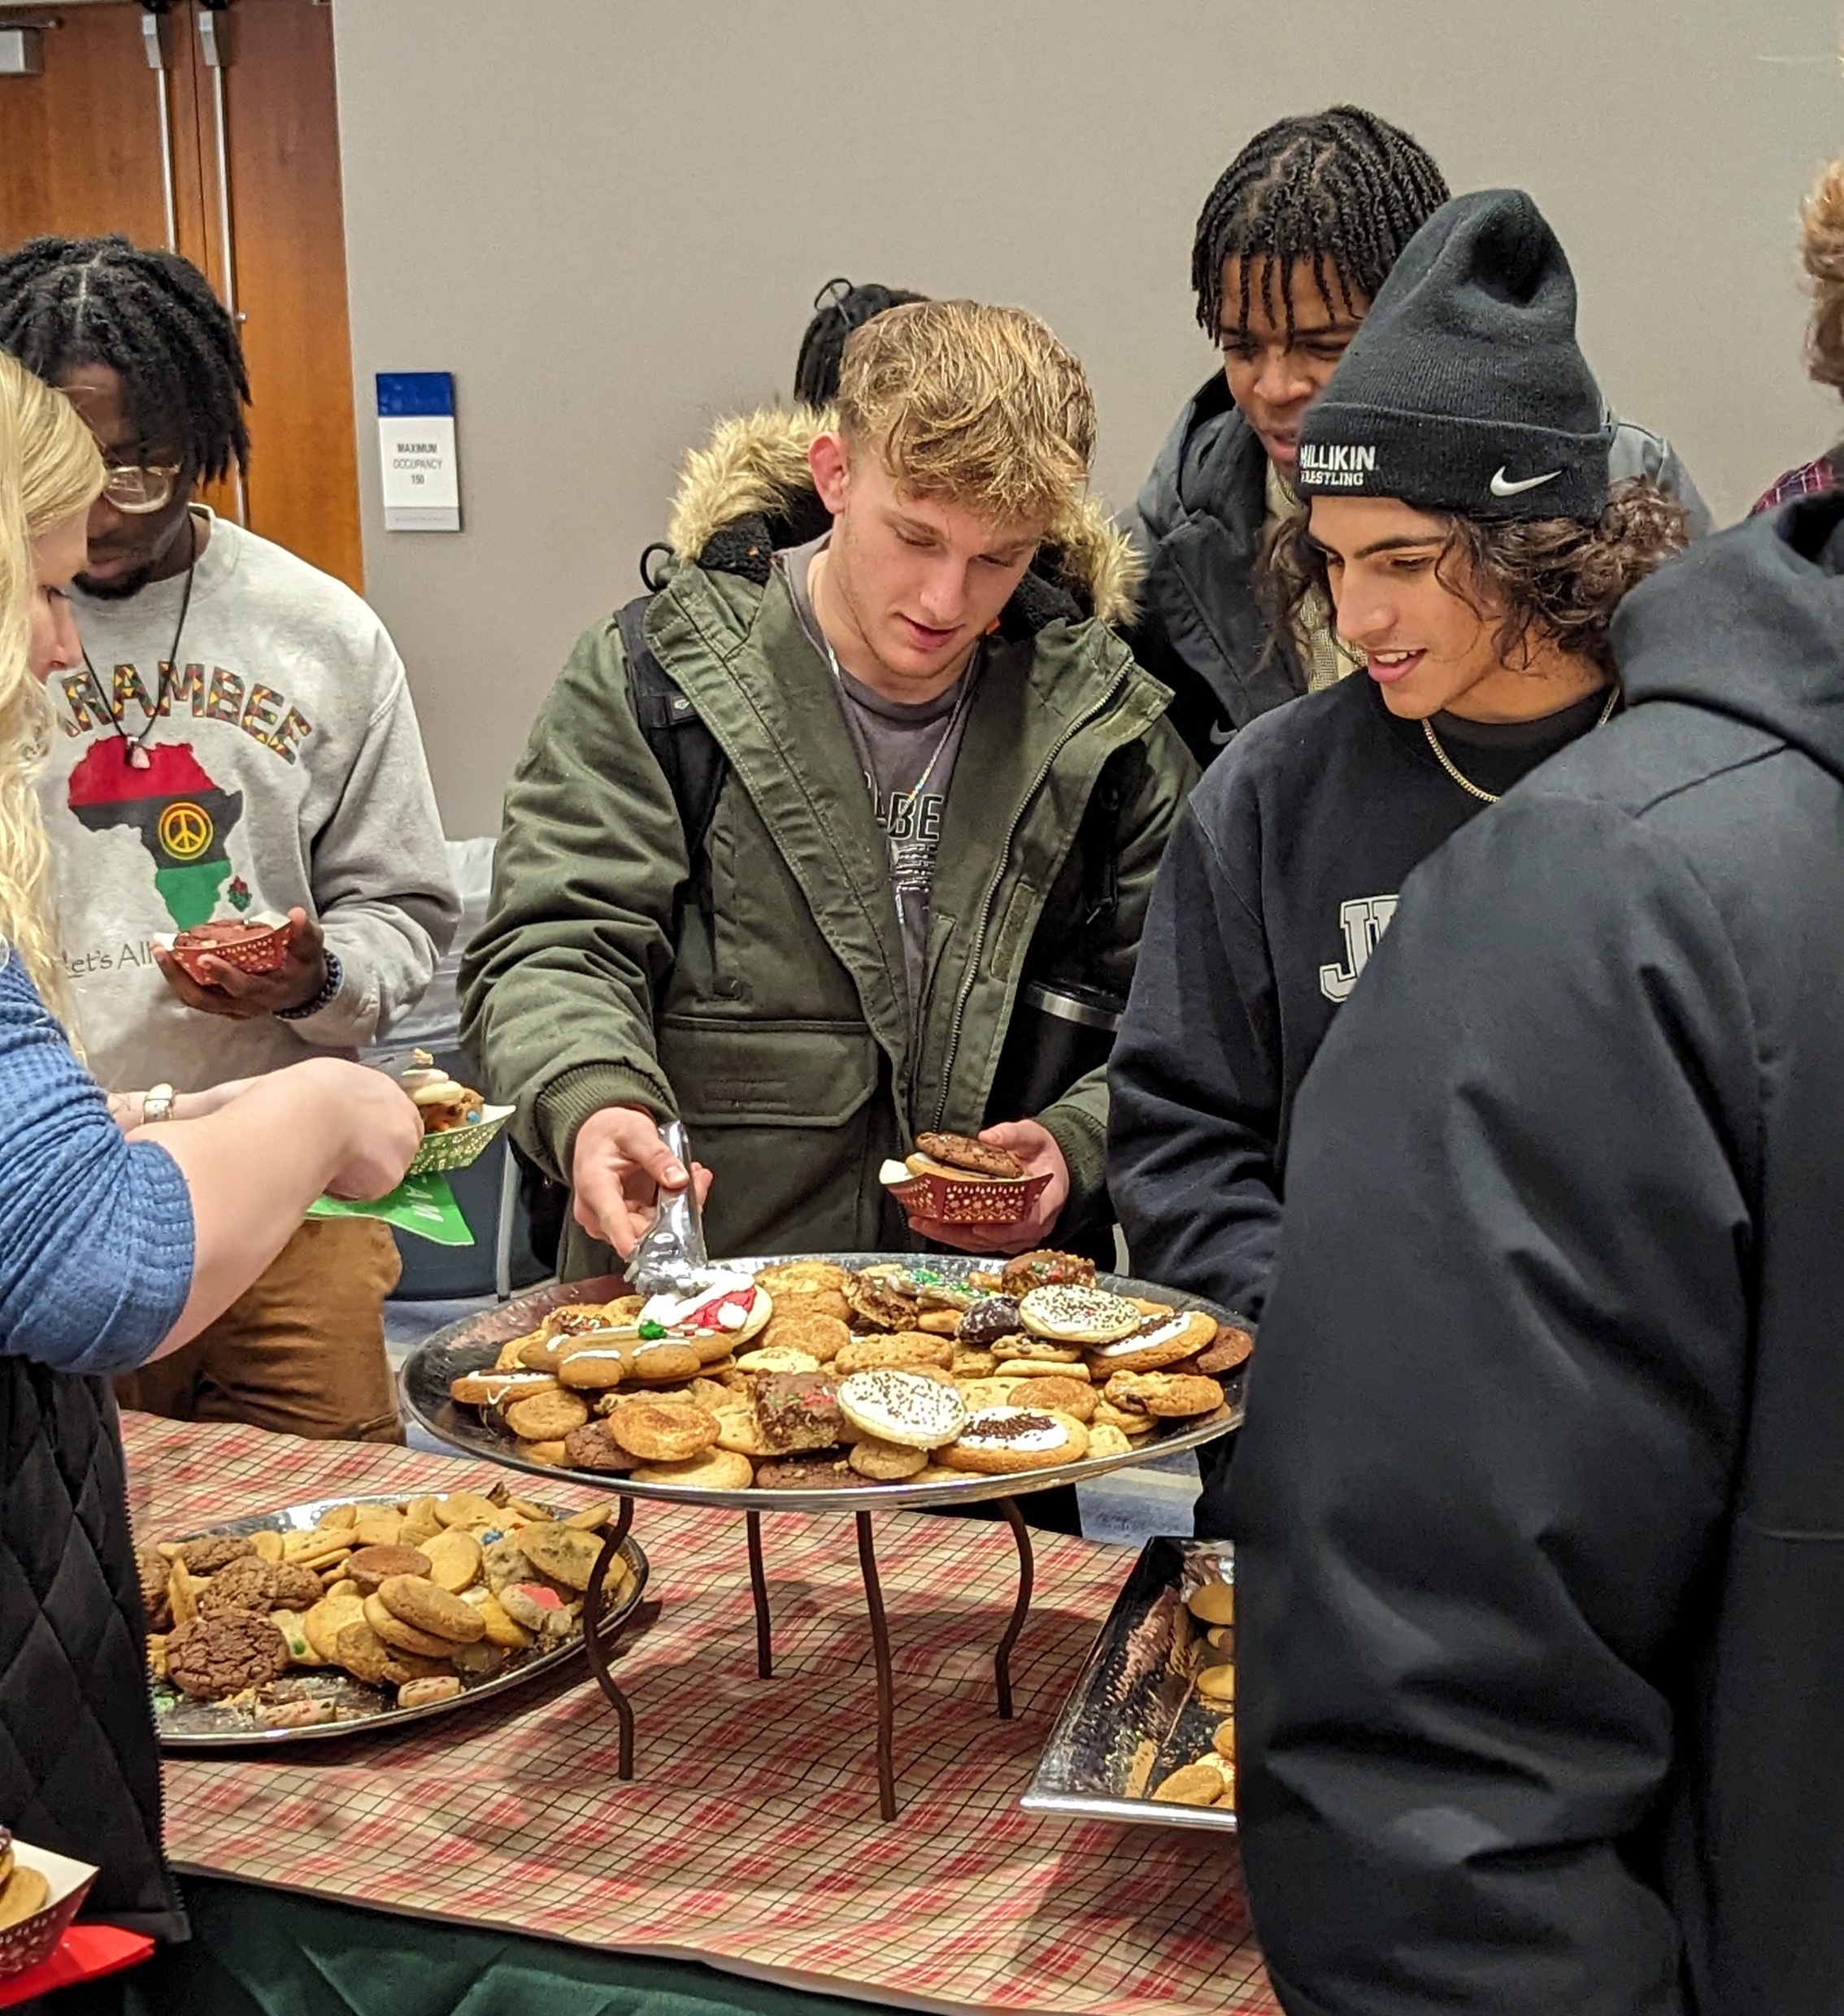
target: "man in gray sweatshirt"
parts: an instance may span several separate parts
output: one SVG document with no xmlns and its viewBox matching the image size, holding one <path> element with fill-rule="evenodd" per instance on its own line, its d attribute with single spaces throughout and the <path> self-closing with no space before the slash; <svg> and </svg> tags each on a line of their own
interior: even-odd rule
<svg viewBox="0 0 1844 2016">
<path fill-rule="evenodd" d="M 95 433 L 111 473 L 89 519 L 88 564 L 72 593 L 85 656 L 48 686 L 59 722 L 42 794 L 58 874 L 60 933 L 82 1041 L 96 1075 L 109 1088 L 202 1089 L 324 1053 L 351 1055 L 419 1000 L 459 921 L 437 812 L 402 663 L 374 612 L 342 583 L 194 501 L 194 490 L 246 459 L 247 380 L 234 325 L 199 273 L 181 259 L 111 239 L 38 239 L 0 260 L 0 344 L 69 395 Z M 189 1347 L 120 1382 L 123 1402 L 178 1418 L 232 1419 L 314 1437 L 401 1440 L 383 1336 L 382 1306 L 400 1271 L 389 1230 L 373 1220 L 309 1221 L 250 1291 Z M 205 985 L 186 975 L 159 941 L 182 928 L 281 912 L 293 925 L 285 964 L 259 976 L 213 959 Z"/>
</svg>

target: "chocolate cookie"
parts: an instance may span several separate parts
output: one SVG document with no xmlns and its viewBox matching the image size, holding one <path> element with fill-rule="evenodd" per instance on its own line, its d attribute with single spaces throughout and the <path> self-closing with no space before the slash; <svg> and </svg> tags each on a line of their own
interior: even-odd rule
<svg viewBox="0 0 1844 2016">
<path fill-rule="evenodd" d="M 321 1577 L 312 1570 L 294 1562 L 285 1562 L 272 1566 L 275 1586 L 272 1607 L 303 1612 L 320 1600 L 326 1592 Z"/>
<path fill-rule="evenodd" d="M 957 1341 L 973 1349 L 987 1349 L 1002 1339 L 1019 1334 L 1023 1327 L 1016 1299 L 1008 1295 L 980 1297 L 960 1317 L 955 1336 Z"/>
<path fill-rule="evenodd" d="M 184 1542 L 180 1551 L 188 1569 L 196 1575 L 210 1575 L 233 1561 L 257 1554 L 254 1542 L 248 1536 L 209 1536 Z"/>
<path fill-rule="evenodd" d="M 596 1420 L 570 1432 L 564 1438 L 567 1464 L 572 1469 L 618 1475 L 632 1470 L 639 1460 L 615 1441 L 606 1419 Z"/>
<path fill-rule="evenodd" d="M 770 1489 L 804 1489 L 834 1488 L 855 1481 L 844 1458 L 838 1455 L 811 1454 L 763 1463 L 755 1469 L 755 1483 L 758 1488 Z"/>
<path fill-rule="evenodd" d="M 1026 1175 L 1025 1166 L 1011 1151 L 963 1135 L 924 1131 L 915 1137 L 916 1150 L 936 1162 L 985 1176 L 1015 1180 Z"/>
<path fill-rule="evenodd" d="M 265 1612 L 276 1605 L 276 1571 L 259 1558 L 253 1556 L 234 1560 L 213 1575 L 198 1596 L 198 1608 L 202 1615 L 210 1616 L 234 1610 Z"/>
<path fill-rule="evenodd" d="M 276 1679 L 287 1668 L 289 1656 L 286 1638 L 266 1618 L 241 1610 L 204 1616 L 176 1627 L 167 1640 L 167 1676 L 187 1694 L 201 1700 L 219 1699 Z"/>
</svg>

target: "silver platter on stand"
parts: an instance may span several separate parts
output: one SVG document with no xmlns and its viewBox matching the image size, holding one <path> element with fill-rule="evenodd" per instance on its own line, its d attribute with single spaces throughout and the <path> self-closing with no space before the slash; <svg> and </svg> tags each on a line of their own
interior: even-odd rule
<svg viewBox="0 0 1844 2016">
<path fill-rule="evenodd" d="M 608 1301 L 626 1292 L 625 1280 L 611 1276 L 550 1287 L 435 1332 L 406 1362 L 400 1381 L 407 1413 L 437 1439 L 468 1454 L 537 1476 L 559 1477 L 634 1497 L 743 1510 L 858 1510 L 899 1506 L 941 1508 L 1020 1497 L 1062 1484 L 1078 1484 L 1154 1457 L 1200 1447 L 1239 1428 L 1243 1417 L 1243 1367 L 1224 1378 L 1225 1404 L 1208 1417 L 1172 1426 L 1124 1453 L 1034 1470 L 922 1484 L 874 1483 L 803 1489 L 712 1489 L 683 1484 L 634 1482 L 627 1474 L 573 1471 L 524 1458 L 515 1439 L 494 1428 L 476 1410 L 453 1401 L 449 1391 L 454 1379 L 490 1366 L 504 1343 L 534 1330 L 548 1310 L 573 1302 Z M 850 1271 L 887 1262 L 924 1267 L 952 1285 L 990 1267 L 985 1256 L 907 1253 L 828 1253 L 723 1260 L 723 1267 L 748 1274 L 796 1258 L 821 1259 Z M 1127 1277 L 1098 1273 L 1096 1286 L 1122 1295 L 1167 1302 L 1179 1310 L 1200 1310 L 1220 1321 L 1253 1327 L 1207 1300 Z"/>
<path fill-rule="evenodd" d="M 550 1310 L 575 1302 L 607 1301 L 628 1291 L 624 1278 L 609 1276 L 551 1286 L 435 1333 L 406 1362 L 400 1383 L 405 1411 L 437 1438 L 468 1455 L 540 1477 L 562 1477 L 615 1493 L 624 1508 L 606 1546 L 624 1544 L 633 1499 L 650 1499 L 738 1511 L 746 1517 L 759 1677 L 772 1677 L 774 1657 L 761 1518 L 765 1512 L 844 1511 L 854 1514 L 877 1681 L 876 1740 L 880 1814 L 887 1822 L 897 1817 L 894 1741 L 894 1667 L 871 1516 L 876 1510 L 905 1508 L 942 1510 L 992 1501 L 1010 1529 L 1019 1560 L 1018 1596 L 993 1657 L 997 1713 L 1007 1720 L 1013 1713 L 1009 1661 L 1027 1617 L 1034 1583 L 1034 1558 L 1027 1525 L 1016 1501 L 1057 1485 L 1081 1484 L 1156 1455 L 1195 1449 L 1234 1432 L 1243 1420 L 1243 1369 L 1224 1378 L 1225 1402 L 1210 1416 L 1162 1431 L 1123 1453 L 1034 1470 L 923 1484 L 873 1483 L 804 1489 L 717 1489 L 633 1480 L 628 1474 L 578 1471 L 533 1461 L 478 1410 L 453 1402 L 449 1392 L 455 1378 L 491 1366 L 504 1344 L 534 1330 Z M 747 1275 L 796 1258 L 820 1259 L 851 1271 L 891 1262 L 929 1272 L 951 1285 L 990 1267 L 985 1256 L 929 1253 L 831 1253 L 726 1259 L 718 1264 Z M 1129 1277 L 1098 1273 L 1096 1285 L 1119 1293 L 1206 1312 L 1220 1322 L 1242 1323 L 1211 1302 Z M 633 1775 L 633 1712 L 596 1649 L 591 1651 L 597 1681 L 621 1721 L 620 1779 Z M 593 1594 L 584 1619 L 598 1649 Z"/>
</svg>

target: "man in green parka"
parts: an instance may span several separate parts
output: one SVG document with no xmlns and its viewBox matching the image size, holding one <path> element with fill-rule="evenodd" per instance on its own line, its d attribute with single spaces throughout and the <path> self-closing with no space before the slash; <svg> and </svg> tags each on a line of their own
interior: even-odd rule
<svg viewBox="0 0 1844 2016">
<path fill-rule="evenodd" d="M 693 1180 L 659 1142 L 656 1119 L 681 1117 L 694 1149 L 713 1254 L 942 1246 L 1002 1252 L 1106 1240 L 1106 1084 L 1097 1070 L 1033 1115 L 995 1110 L 994 1077 L 1027 983 L 1125 991 L 1157 864 L 1196 770 L 1163 715 L 1168 698 L 1109 628 L 1130 615 L 1133 558 L 1085 494 L 1095 416 L 1081 367 L 1038 319 L 1016 309 L 929 301 L 894 309 L 852 333 L 835 412 L 774 411 L 727 423 L 688 461 L 669 528 L 674 560 L 631 639 L 655 677 L 649 688 L 612 618 L 582 637 L 542 710 L 508 792 L 489 919 L 463 966 L 463 1036 L 497 1095 L 517 1101 L 516 1139 L 573 1193 L 559 1271 L 566 1280 L 603 1271 L 646 1230 L 659 1191 Z M 928 1129 L 982 1134 L 1051 1179 L 1032 1216 L 1002 1231 L 907 1221 L 878 1179 Z M 708 812 L 688 807 L 659 758 L 661 684 L 667 719 L 694 720 L 720 784 Z"/>
</svg>

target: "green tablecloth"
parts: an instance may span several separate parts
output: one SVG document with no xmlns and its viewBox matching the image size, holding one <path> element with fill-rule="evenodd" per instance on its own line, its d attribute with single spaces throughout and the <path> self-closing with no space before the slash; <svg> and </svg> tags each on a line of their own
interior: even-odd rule
<svg viewBox="0 0 1844 2016">
<path fill-rule="evenodd" d="M 764 1984 L 693 1964 L 633 1956 L 354 1908 L 278 1890 L 196 1877 L 183 1881 L 194 1937 L 116 1981 L 48 1999 L 47 2016 L 871 2016 L 872 2005 Z"/>
</svg>

